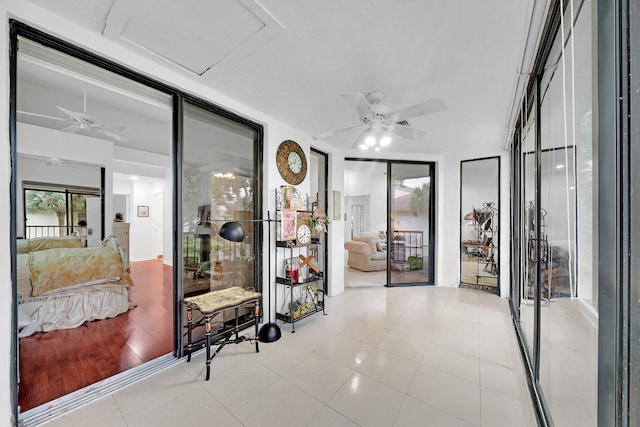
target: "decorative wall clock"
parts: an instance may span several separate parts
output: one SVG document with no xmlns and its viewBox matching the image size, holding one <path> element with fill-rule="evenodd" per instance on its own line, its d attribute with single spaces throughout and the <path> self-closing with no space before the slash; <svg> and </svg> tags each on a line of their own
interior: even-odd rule
<svg viewBox="0 0 640 427">
<path fill-rule="evenodd" d="M 278 171 L 287 183 L 293 185 L 298 185 L 305 179 L 307 172 L 307 163 L 305 154 L 301 147 L 294 141 L 290 140 L 284 140 L 279 146 L 276 153 L 276 160 Z"/>
</svg>

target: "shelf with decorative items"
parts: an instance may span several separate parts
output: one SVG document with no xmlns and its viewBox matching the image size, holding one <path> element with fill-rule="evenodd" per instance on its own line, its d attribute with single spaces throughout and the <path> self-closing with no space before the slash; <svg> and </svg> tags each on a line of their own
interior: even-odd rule
<svg viewBox="0 0 640 427">
<path fill-rule="evenodd" d="M 325 306 L 325 285 L 323 273 L 317 265 L 318 247 L 322 241 L 320 234 L 325 231 L 328 221 L 322 210 L 314 209 L 315 205 L 308 196 L 302 198 L 295 187 L 284 186 L 276 190 L 276 215 L 278 223 L 277 231 L 275 264 L 276 278 L 276 295 L 275 299 L 276 319 L 292 324 L 292 332 L 295 332 L 295 323 L 316 313 L 321 312 L 326 315 Z"/>
</svg>

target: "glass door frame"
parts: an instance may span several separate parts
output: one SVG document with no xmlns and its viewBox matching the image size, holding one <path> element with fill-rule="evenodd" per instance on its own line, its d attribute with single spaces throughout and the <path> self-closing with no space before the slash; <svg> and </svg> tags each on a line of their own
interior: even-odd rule
<svg viewBox="0 0 640 427">
<path fill-rule="evenodd" d="M 182 356 L 183 340 L 182 326 L 183 320 L 182 245 L 176 243 L 181 241 L 182 191 L 183 131 L 183 103 L 186 101 L 255 130 L 257 135 L 254 144 L 254 183 L 256 191 L 254 195 L 254 219 L 262 221 L 263 207 L 263 159 L 264 127 L 260 124 L 174 87 L 132 70 L 123 65 L 103 57 L 46 33 L 17 20 L 9 19 L 9 128 L 10 158 L 13 166 L 17 160 L 17 94 L 18 37 L 23 37 L 92 65 L 126 78 L 168 95 L 173 99 L 172 139 L 173 207 L 172 234 L 174 243 L 173 258 L 173 356 L 177 358 Z M 18 332 L 17 281 L 17 216 L 17 176 L 15 166 L 10 169 L 11 186 L 9 190 L 11 196 L 10 243 L 12 291 L 13 295 L 11 316 L 12 334 L 10 353 L 12 360 L 17 361 L 19 344 Z M 263 272 L 263 224 L 257 221 L 254 230 L 254 282 L 261 292 Z M 12 416 L 15 422 L 19 421 L 18 400 L 18 365 L 16 361 L 10 372 L 11 388 L 11 403 L 14 409 Z M 102 169 L 102 188 L 104 188 L 105 173 Z M 104 218 L 103 220 L 102 235 L 104 235 Z M 104 213 L 104 194 L 102 208 Z"/>
<path fill-rule="evenodd" d="M 599 278 L 598 377 L 598 425 L 630 425 L 614 423 L 613 419 L 626 412 L 619 393 L 626 382 L 621 368 L 625 362 L 621 357 L 623 337 L 621 331 L 620 289 L 619 274 L 623 262 L 620 258 L 620 230 L 616 227 L 618 219 L 622 219 L 619 203 L 621 186 L 617 178 L 624 175 L 622 148 L 618 152 L 610 146 L 603 144 L 603 130 L 617 137 L 621 135 L 616 129 L 620 119 L 614 117 L 619 111 L 610 104 L 624 98 L 617 93 L 612 95 L 609 91 L 615 92 L 621 88 L 610 83 L 617 79 L 617 62 L 613 59 L 614 49 L 610 49 L 611 40 L 604 51 L 601 43 L 598 52 L 600 56 L 599 80 L 601 92 L 604 83 L 609 100 L 602 103 L 602 92 L 598 93 L 599 102 L 598 123 L 598 186 L 609 190 L 598 192 L 599 204 Z M 520 302 L 523 298 L 520 287 L 524 277 L 526 245 L 521 231 L 525 225 L 524 186 L 525 155 L 533 155 L 532 162 L 535 166 L 534 183 L 534 206 L 541 207 L 542 179 L 542 154 L 551 149 L 542 149 L 541 120 L 542 95 L 541 88 L 545 69 L 554 41 L 560 34 L 561 14 L 568 12 L 561 9 L 561 2 L 555 1 L 550 5 L 541 39 L 530 75 L 523 91 L 519 117 L 516 121 L 511 142 L 511 270 L 510 307 L 535 413 L 540 426 L 554 426 L 549 405 L 545 399 L 543 387 L 540 382 L 541 308 L 542 291 L 540 282 L 541 266 L 539 262 L 534 262 L 534 329 L 533 342 L 527 343 L 521 323 Z M 613 2 L 598 1 L 598 31 L 603 38 L 603 20 L 607 26 L 605 40 L 615 36 L 612 27 L 623 21 L 613 24 L 614 11 L 603 8 L 602 3 L 609 3 L 613 9 Z M 523 151 L 524 130 L 529 122 L 535 122 L 535 149 L 527 152 Z M 541 227 L 535 226 L 533 254 L 540 254 Z M 536 224 L 540 224 L 541 209 L 535 209 Z M 603 281 L 605 274 L 610 285 L 609 290 L 605 288 Z M 601 70 L 607 71 L 606 80 L 602 80 L 605 74 Z M 615 6 L 617 13 L 625 14 Z M 607 119 L 604 127 L 603 116 Z M 627 70 L 620 74 L 626 76 Z"/>
<path fill-rule="evenodd" d="M 183 185 L 182 178 L 185 143 L 184 138 L 184 129 L 185 105 L 189 104 L 205 111 L 210 114 L 220 116 L 250 128 L 255 131 L 256 136 L 253 142 L 253 167 L 254 173 L 252 183 L 254 189 L 253 208 L 253 217 L 248 221 L 254 221 L 252 250 L 254 259 L 253 268 L 255 291 L 262 293 L 263 261 L 263 236 L 265 227 L 262 219 L 263 203 L 262 183 L 263 179 L 263 130 L 262 126 L 221 108 L 207 101 L 185 94 L 176 94 L 175 98 L 174 119 L 174 133 L 178 133 L 177 144 L 174 144 L 174 243 L 174 267 L 173 271 L 174 279 L 174 356 L 178 357 L 187 356 L 187 345 L 183 331 L 185 318 L 184 305 L 182 301 L 184 294 L 184 262 L 183 245 L 176 242 L 183 242 L 182 224 L 181 220 L 183 216 Z M 211 339 L 215 340 L 221 337 L 227 331 L 223 331 L 217 335 L 212 335 Z M 264 316 L 263 301 L 261 300 L 260 319 Z M 193 345 L 200 345 L 203 340 L 194 341 Z M 241 330 L 245 329 L 251 325 L 243 324 Z"/>
<path fill-rule="evenodd" d="M 391 283 L 391 251 L 387 249 L 386 287 L 411 286 L 424 286 L 435 285 L 435 250 L 436 238 L 435 234 L 436 194 L 436 163 L 431 161 L 416 161 L 366 158 L 350 157 L 345 157 L 345 162 L 354 161 L 373 162 L 386 163 L 387 169 L 387 189 L 386 226 L 387 248 L 391 248 L 390 243 L 391 218 L 392 210 L 391 189 L 393 185 L 392 178 L 392 165 L 411 164 L 429 166 L 430 190 L 429 218 L 428 259 L 428 276 L 431 281 L 414 283 Z"/>
<path fill-rule="evenodd" d="M 500 262 L 502 250 L 500 246 L 501 227 L 500 214 L 502 210 L 501 189 L 501 156 L 491 156 L 480 158 L 468 159 L 460 161 L 460 217 L 460 223 L 459 224 L 461 237 L 460 240 L 462 245 L 462 233 L 463 201 L 462 197 L 463 169 L 464 164 L 477 161 L 493 160 L 497 160 L 497 186 L 496 190 L 497 194 L 497 202 L 498 210 L 497 215 L 498 225 L 497 230 L 493 230 L 497 233 L 498 239 L 493 238 L 497 247 L 497 258 L 496 262 L 498 267 L 496 278 L 496 287 L 495 291 L 485 289 L 485 286 L 481 285 L 476 285 L 477 289 L 493 293 L 499 296 L 501 295 L 500 278 L 501 274 L 500 267 L 501 263 Z M 474 284 L 465 282 L 462 281 L 462 268 L 463 270 L 462 262 L 460 262 L 460 284 L 465 284 L 467 288 L 474 289 Z"/>
<path fill-rule="evenodd" d="M 312 156 L 322 157 L 324 161 L 324 169 L 316 171 L 318 176 L 322 175 L 324 180 L 324 188 L 319 188 L 318 190 L 323 192 L 322 196 L 318 195 L 317 207 L 322 209 L 326 212 L 328 212 L 328 202 L 329 192 L 328 188 L 329 170 L 329 154 L 312 147 L 310 149 Z M 324 243 L 324 249 L 318 253 L 322 253 L 323 261 L 322 266 L 324 266 L 325 272 L 322 278 L 323 284 L 323 288 L 327 293 L 328 287 L 328 278 L 329 274 L 327 274 L 329 268 L 332 268 L 328 265 L 329 259 L 328 255 L 329 241 L 330 237 L 328 232 L 323 233 Z M 320 200 L 324 200 L 324 203 L 320 204 Z"/>
</svg>

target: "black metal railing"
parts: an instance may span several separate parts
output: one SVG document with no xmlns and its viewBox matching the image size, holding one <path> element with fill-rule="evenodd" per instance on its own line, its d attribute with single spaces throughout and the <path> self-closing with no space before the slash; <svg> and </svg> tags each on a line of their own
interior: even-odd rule
<svg viewBox="0 0 640 427">
<path fill-rule="evenodd" d="M 46 237 L 57 237 L 71 235 L 77 230 L 80 231 L 82 227 L 70 225 L 30 225 L 25 227 L 25 234 L 24 238 L 28 239 Z"/>
</svg>

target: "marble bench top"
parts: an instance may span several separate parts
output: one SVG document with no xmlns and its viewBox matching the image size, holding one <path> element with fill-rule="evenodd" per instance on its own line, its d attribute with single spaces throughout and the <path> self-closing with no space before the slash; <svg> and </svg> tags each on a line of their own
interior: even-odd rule
<svg viewBox="0 0 640 427">
<path fill-rule="evenodd" d="M 261 293 L 244 289 L 240 287 L 232 287 L 230 288 L 213 291 L 197 296 L 185 298 L 184 302 L 201 311 L 203 314 L 208 315 L 224 310 L 237 307 L 247 303 L 256 301 L 261 297 Z"/>
</svg>

